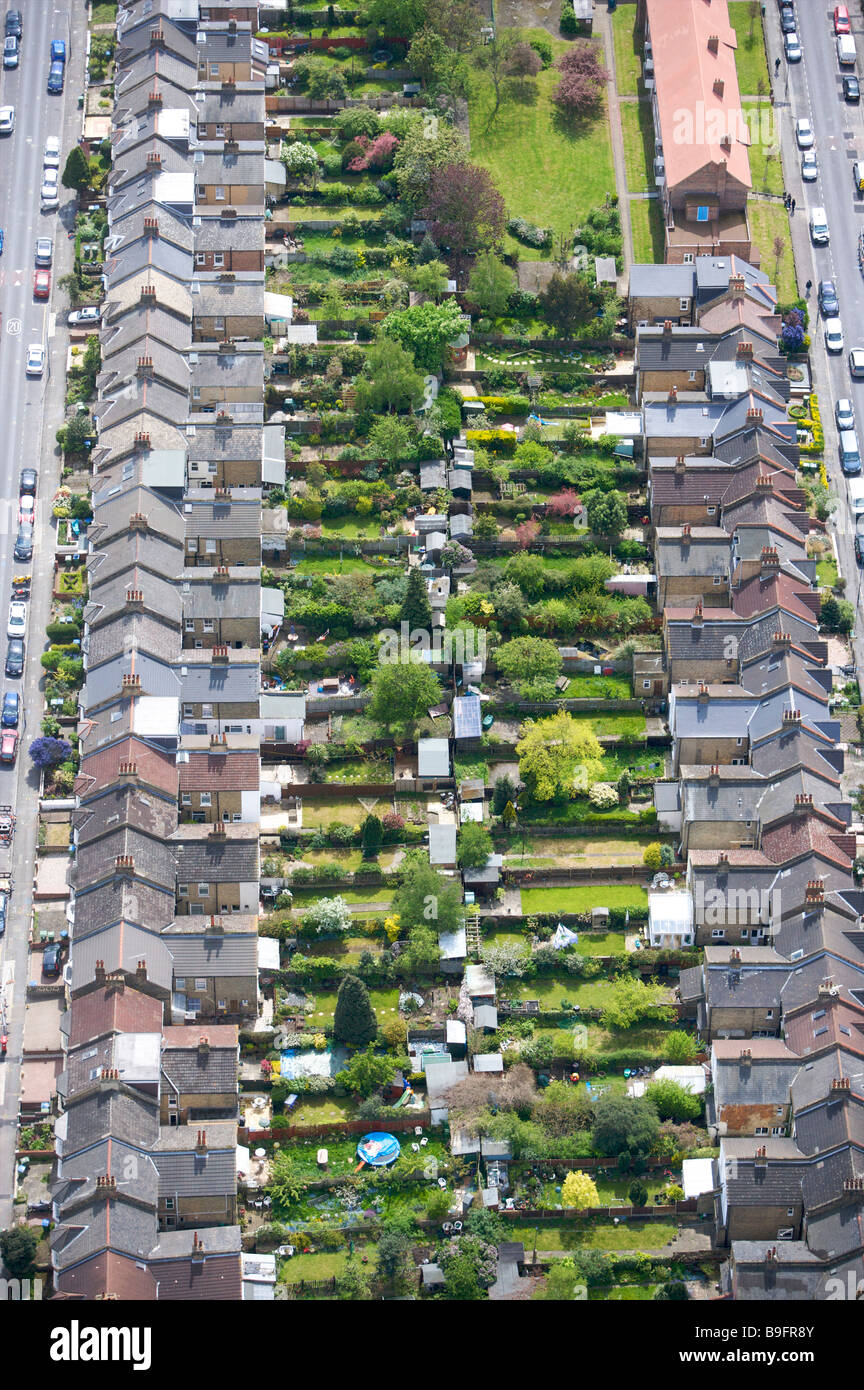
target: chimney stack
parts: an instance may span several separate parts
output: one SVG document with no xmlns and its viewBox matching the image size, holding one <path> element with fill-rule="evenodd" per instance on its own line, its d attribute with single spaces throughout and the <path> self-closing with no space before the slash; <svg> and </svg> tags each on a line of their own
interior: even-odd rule
<svg viewBox="0 0 864 1390">
<path fill-rule="evenodd" d="M 141 675 L 133 674 L 124 674 L 121 681 L 122 691 L 124 695 L 134 695 L 142 693 Z"/>
<path fill-rule="evenodd" d="M 805 892 L 805 906 L 808 908 L 814 908 L 824 906 L 824 880 L 820 878 L 808 881 Z"/>
<path fill-rule="evenodd" d="M 699 703 L 705 703 L 709 700 L 709 686 L 701 682 L 698 687 L 697 696 Z"/>
<path fill-rule="evenodd" d="M 677 402 L 678 391 L 677 390 L 677 385 L 672 384 L 669 388 L 668 395 L 668 400 L 671 404 Z"/>
<path fill-rule="evenodd" d="M 94 979 L 99 984 L 104 984 L 106 976 L 104 960 L 100 959 L 97 959 L 94 968 Z"/>
<path fill-rule="evenodd" d="M 119 775 L 124 778 L 133 778 L 137 777 L 137 764 L 133 761 L 121 761 L 119 765 Z"/>
<path fill-rule="evenodd" d="M 694 608 L 691 620 L 691 626 L 696 627 L 702 627 L 704 620 L 704 614 L 702 601 L 700 599 L 696 604 Z"/>
<path fill-rule="evenodd" d="M 780 650 L 789 650 L 791 647 L 791 634 L 779 631 L 772 634 L 772 644 L 775 649 Z"/>
<path fill-rule="evenodd" d="M 151 438 L 149 432 L 143 431 L 137 431 L 134 436 L 134 443 L 137 449 L 145 451 L 150 450 Z"/>
<path fill-rule="evenodd" d="M 142 356 L 137 359 L 136 374 L 139 378 L 152 378 L 153 374 L 153 359 L 149 356 Z"/>
<path fill-rule="evenodd" d="M 130 855 L 120 855 L 115 857 L 114 864 L 115 872 L 122 874 L 130 874 L 134 873 L 134 857 Z"/>
<path fill-rule="evenodd" d="M 782 719 L 784 724 L 801 724 L 801 713 L 800 709 L 784 709 Z"/>
<path fill-rule="evenodd" d="M 193 1236 L 193 1245 L 191 1255 L 191 1262 L 198 1265 L 203 1264 L 205 1258 L 204 1245 L 200 1242 L 197 1231 Z"/>
<path fill-rule="evenodd" d="M 707 43 L 708 50 L 713 54 L 717 54 L 719 49 L 719 35 L 713 34 L 709 36 Z"/>
<path fill-rule="evenodd" d="M 671 336 L 673 327 L 672 321 L 670 319 L 666 319 L 663 324 L 663 336 Z"/>
<path fill-rule="evenodd" d="M 681 455 L 678 455 L 675 460 L 674 470 L 676 474 L 681 475 L 686 472 L 685 456 Z"/>
<path fill-rule="evenodd" d="M 137 512 L 130 515 L 129 526 L 129 531 L 142 531 L 146 532 L 148 525 L 148 518 L 145 513 Z"/>
<path fill-rule="evenodd" d="M 743 1049 L 739 1054 L 739 1060 L 741 1064 L 748 1066 L 752 1064 L 752 1049 Z"/>
<path fill-rule="evenodd" d="M 152 284 L 141 285 L 140 292 L 140 298 L 142 302 L 150 304 L 156 301 L 156 286 Z"/>
<path fill-rule="evenodd" d="M 207 1153 L 206 1131 L 200 1128 L 197 1133 L 195 1148 L 195 1152 L 201 1154 Z"/>
<path fill-rule="evenodd" d="M 729 276 L 728 287 L 731 297 L 736 300 L 744 298 L 746 286 L 745 276 L 737 273 Z"/>
<path fill-rule="evenodd" d="M 161 90 L 152 90 L 148 95 L 148 108 L 155 109 L 161 108 L 163 101 Z M 147 222 L 145 219 L 145 229 L 147 226 Z"/>
<path fill-rule="evenodd" d="M 211 656 L 213 664 L 227 664 L 229 661 L 229 650 L 227 645 L 219 644 L 212 648 Z"/>
<path fill-rule="evenodd" d="M 210 1048 L 209 1038 L 205 1035 L 199 1037 L 197 1048 L 199 1058 L 203 1059 L 209 1056 Z"/>
<path fill-rule="evenodd" d="M 143 220 L 143 229 L 145 234 L 151 236 L 155 237 L 159 235 L 159 222 L 157 218 L 153 217 L 145 217 Z M 161 96 L 160 103 L 161 105 Z"/>
<path fill-rule="evenodd" d="M 749 407 L 746 413 L 746 420 L 751 424 L 761 424 L 763 420 L 763 413 L 760 407 Z"/>
<path fill-rule="evenodd" d="M 736 354 L 738 356 L 752 359 L 754 354 L 753 344 L 750 340 L 737 343 Z"/>
<path fill-rule="evenodd" d="M 708 781 L 709 785 L 714 786 L 719 785 L 720 780 L 718 764 L 712 764 L 709 768 Z"/>
</svg>

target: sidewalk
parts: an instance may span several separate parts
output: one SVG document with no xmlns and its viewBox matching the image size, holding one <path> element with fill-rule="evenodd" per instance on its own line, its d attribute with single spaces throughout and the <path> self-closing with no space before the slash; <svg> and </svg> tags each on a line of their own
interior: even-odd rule
<svg viewBox="0 0 864 1390">
<path fill-rule="evenodd" d="M 629 276 L 629 268 L 634 259 L 633 245 L 622 131 L 611 21 L 609 11 L 595 6 L 593 32 L 602 36 L 609 80 L 607 84 L 607 96 L 614 167 L 622 234 L 624 267 L 623 274 L 619 277 L 618 294 L 626 295 Z"/>
</svg>

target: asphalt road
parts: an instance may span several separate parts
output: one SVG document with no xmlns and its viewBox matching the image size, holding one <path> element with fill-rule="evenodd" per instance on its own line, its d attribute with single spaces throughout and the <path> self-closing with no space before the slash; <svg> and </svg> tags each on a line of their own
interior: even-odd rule
<svg viewBox="0 0 864 1390">
<path fill-rule="evenodd" d="M 864 627 L 861 616 L 862 577 L 853 552 L 855 525 L 849 504 L 848 487 L 840 467 L 833 405 L 841 396 L 853 400 L 859 443 L 864 444 L 864 381 L 850 378 L 847 352 L 854 347 L 864 348 L 864 278 L 857 260 L 858 235 L 864 228 L 864 198 L 855 195 L 851 163 L 864 160 L 864 106 L 844 102 L 841 86 L 842 73 L 857 70 L 838 66 L 832 7 L 796 0 L 795 7 L 804 60 L 788 65 L 783 54 L 777 0 L 767 0 L 766 31 L 771 74 L 778 56 L 781 66 L 774 81 L 775 111 L 779 119 L 786 187 L 797 203 L 791 223 L 799 286 L 814 281 L 810 297 L 811 365 L 825 432 L 825 462 L 838 504 L 831 521 L 841 573 L 846 579 L 846 597 L 856 604 L 857 616 L 853 644 L 858 670 L 864 677 Z M 832 278 L 838 291 L 844 338 L 843 354 L 827 354 L 816 299 L 818 281 Z M 800 116 L 809 116 L 814 130 L 820 178 L 806 185 L 800 178 L 801 156 L 795 139 L 794 122 Z M 831 238 L 827 247 L 814 247 L 809 237 L 808 210 L 816 206 L 825 207 Z M 864 20 L 859 7 L 849 7 L 858 55 L 857 75 L 864 84 Z"/>
<path fill-rule="evenodd" d="M 0 803 L 13 805 L 18 821 L 12 852 L 13 890 L 6 933 L 0 944 L 0 981 L 8 1038 L 6 1059 L 0 1059 L 0 1230 L 12 1222 L 12 1191 L 28 966 L 28 943 L 37 834 L 38 777 L 26 753 L 31 738 L 39 734 L 43 701 L 39 658 L 47 643 L 44 634 L 50 608 L 53 565 L 52 499 L 59 481 L 60 459 L 54 436 L 64 417 L 66 331 L 62 325 L 68 298 L 55 282 L 72 268 L 73 253 L 68 234 L 74 223 L 74 195 L 61 188 L 60 211 L 42 213 L 39 194 L 45 140 L 50 134 L 62 137 L 61 172 L 69 149 L 81 133 L 77 96 L 83 90 L 86 8 L 13 0 L 24 16 L 20 67 L 0 73 L 0 104 L 15 106 L 16 124 L 13 135 L 0 139 L 0 221 L 5 235 L 0 265 L 0 617 L 0 672 L 5 667 L 7 607 L 13 574 L 33 575 L 24 680 L 2 679 L 2 688 L 21 692 L 24 711 L 17 765 L 0 767 Z M 39 470 L 34 556 L 27 565 L 14 562 L 20 469 L 26 465 Z M 47 304 L 33 299 L 35 241 L 40 236 L 53 237 L 52 298 Z M 60 97 L 46 94 L 50 41 L 65 38 L 68 52 L 66 89 Z M 25 377 L 27 345 L 42 342 L 48 347 L 49 366 L 42 380 Z"/>
</svg>

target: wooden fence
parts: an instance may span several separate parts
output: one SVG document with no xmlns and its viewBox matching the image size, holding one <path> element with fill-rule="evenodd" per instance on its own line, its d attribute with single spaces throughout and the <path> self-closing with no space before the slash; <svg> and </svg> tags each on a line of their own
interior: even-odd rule
<svg viewBox="0 0 864 1390">
<path fill-rule="evenodd" d="M 535 887 L 558 886 L 574 882 L 608 882 L 610 875 L 610 869 L 579 866 L 571 868 L 533 869 L 508 868 L 504 866 L 503 875 L 505 883 L 518 886 L 532 883 Z M 611 872 L 615 880 L 648 881 L 653 875 L 654 871 L 643 865 L 637 866 L 617 866 Z"/>
<path fill-rule="evenodd" d="M 268 1140 L 283 1139 L 337 1138 L 368 1133 L 376 1122 L 355 1120 L 304 1126 L 289 1126 L 272 1128 L 268 1130 L 249 1130 L 242 1126 L 238 1128 L 238 1142 L 243 1146 L 260 1144 Z M 387 1129 L 396 1132 L 413 1131 L 416 1125 L 425 1128 L 431 1127 L 431 1113 L 427 1111 L 413 1111 L 409 1116 L 400 1117 L 395 1114 L 387 1117 Z"/>
</svg>

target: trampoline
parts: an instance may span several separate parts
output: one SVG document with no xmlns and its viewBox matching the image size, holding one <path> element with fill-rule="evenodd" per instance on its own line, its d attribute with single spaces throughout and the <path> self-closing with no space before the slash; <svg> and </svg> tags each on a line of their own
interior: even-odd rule
<svg viewBox="0 0 864 1390">
<path fill-rule="evenodd" d="M 392 1163 L 399 1157 L 401 1150 L 400 1142 L 391 1134 L 382 1132 L 375 1132 L 363 1136 L 357 1147 L 358 1158 L 367 1165 L 375 1167 L 386 1166 Z"/>
</svg>

